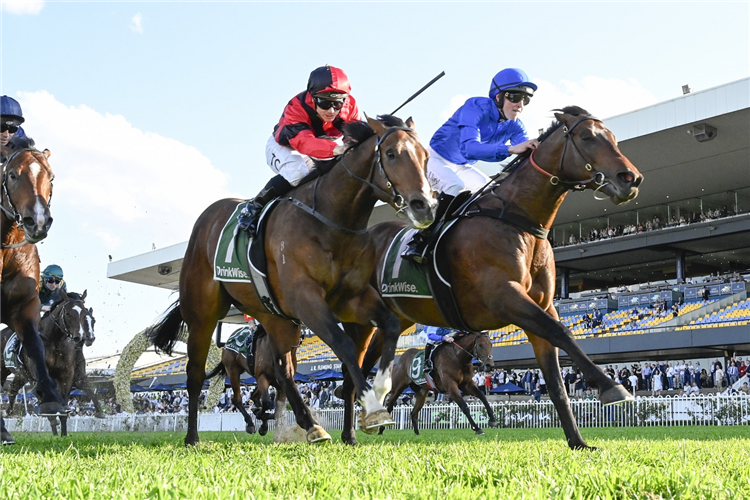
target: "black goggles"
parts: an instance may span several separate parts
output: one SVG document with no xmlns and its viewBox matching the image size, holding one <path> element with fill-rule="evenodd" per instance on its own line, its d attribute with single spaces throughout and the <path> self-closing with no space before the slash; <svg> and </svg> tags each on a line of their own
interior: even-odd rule
<svg viewBox="0 0 750 500">
<path fill-rule="evenodd" d="M 336 110 L 341 110 L 345 101 L 335 100 L 330 100 L 322 98 L 314 98 L 316 106 L 324 110 L 328 110 L 332 108 Z"/>
<path fill-rule="evenodd" d="M 6 131 L 10 133 L 16 133 L 19 127 L 20 126 L 5 123 L 1 123 L 3 124 L 0 124 L 0 132 L 4 133 Z"/>
<path fill-rule="evenodd" d="M 59 284 L 62 280 L 58 278 L 45 278 L 45 282 L 48 283 L 52 283 Z"/>
<path fill-rule="evenodd" d="M 531 95 L 521 92 L 505 92 L 504 97 L 512 103 L 517 103 L 523 100 L 523 105 L 527 105 L 530 103 Z"/>
</svg>

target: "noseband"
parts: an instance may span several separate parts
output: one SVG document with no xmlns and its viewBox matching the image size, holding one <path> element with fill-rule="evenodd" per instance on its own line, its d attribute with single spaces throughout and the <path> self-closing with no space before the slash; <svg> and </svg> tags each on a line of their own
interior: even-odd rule
<svg viewBox="0 0 750 500">
<path fill-rule="evenodd" d="M 572 190 L 581 191 L 585 189 L 587 184 L 593 182 L 598 186 L 595 192 L 600 190 L 609 183 L 605 174 L 596 170 L 588 159 L 583 154 L 573 139 L 572 132 L 577 125 L 585 121 L 593 121 L 601 123 L 599 119 L 589 116 L 580 118 L 569 128 L 563 124 L 563 129 L 564 141 L 563 150 L 558 167 L 558 171 L 562 176 L 563 170 L 563 164 L 567 150 L 568 144 L 571 144 L 580 157 L 586 162 L 584 167 L 587 171 L 595 173 L 593 176 L 587 179 L 570 181 L 562 179 L 558 176 L 552 174 L 541 168 L 534 160 L 533 156 L 534 152 L 530 154 L 529 159 L 532 166 L 537 170 L 550 178 L 550 183 L 554 186 L 561 184 Z"/>
<path fill-rule="evenodd" d="M 453 343 L 457 348 L 471 356 L 473 358 L 479 360 L 478 349 L 478 340 L 482 337 L 489 337 L 489 335 L 485 333 L 479 333 L 481 334 L 476 334 L 471 351 L 465 349 L 454 341 Z"/>
</svg>

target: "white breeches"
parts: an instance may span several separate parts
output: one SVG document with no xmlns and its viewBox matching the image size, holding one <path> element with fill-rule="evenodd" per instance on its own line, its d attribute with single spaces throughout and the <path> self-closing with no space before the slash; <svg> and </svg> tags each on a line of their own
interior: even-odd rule
<svg viewBox="0 0 750 500">
<path fill-rule="evenodd" d="M 455 196 L 465 189 L 475 192 L 489 182 L 490 178 L 476 168 L 469 164 L 461 165 L 452 163 L 442 157 L 428 146 L 427 146 L 430 156 L 427 166 L 427 176 L 431 186 L 435 192 L 449 194 L 447 195 Z"/>
<path fill-rule="evenodd" d="M 266 145 L 266 155 L 267 163 L 275 173 L 279 174 L 293 186 L 297 186 L 301 180 L 309 174 L 314 168 L 314 162 L 312 158 L 306 155 L 300 153 L 290 147 L 280 145 L 275 139 L 272 134 Z"/>
</svg>

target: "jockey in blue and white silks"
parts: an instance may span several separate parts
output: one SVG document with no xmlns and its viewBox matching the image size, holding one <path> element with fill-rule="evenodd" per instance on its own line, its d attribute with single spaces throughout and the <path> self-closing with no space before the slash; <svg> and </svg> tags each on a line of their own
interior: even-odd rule
<svg viewBox="0 0 750 500">
<path fill-rule="evenodd" d="M 488 97 L 474 97 L 469 99 L 438 130 L 433 136 L 428 149 L 430 156 L 427 166 L 427 176 L 433 190 L 440 193 L 435 217 L 436 221 L 440 220 L 456 196 L 464 190 L 475 192 L 490 181 L 489 177 L 473 166 L 479 161 L 499 162 L 514 154 L 518 154 L 537 147 L 538 139 L 529 139 L 525 126 L 518 118 L 538 88 L 521 69 L 507 68 L 494 75 Z M 401 257 L 422 264 L 426 247 L 432 235 L 434 225 L 416 232 Z"/>
<path fill-rule="evenodd" d="M 443 342 L 453 343 L 455 336 L 455 332 L 449 328 L 432 326 L 426 326 L 424 330 L 427 336 L 427 342 L 425 346 L 425 353 L 424 357 L 425 363 L 425 367 L 424 371 L 428 372 L 432 370 L 432 362 L 431 357 L 433 349 Z"/>
</svg>

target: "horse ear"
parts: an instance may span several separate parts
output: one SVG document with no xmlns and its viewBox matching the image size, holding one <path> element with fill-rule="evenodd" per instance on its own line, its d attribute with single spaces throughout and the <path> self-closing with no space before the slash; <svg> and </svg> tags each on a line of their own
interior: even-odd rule
<svg viewBox="0 0 750 500">
<path fill-rule="evenodd" d="M 416 129 L 415 123 L 412 117 L 410 116 L 411 117 L 407 118 L 406 122 L 405 122 L 407 126 L 408 127 L 414 130 L 416 130 Z"/>
<path fill-rule="evenodd" d="M 83 293 L 81 297 L 82 299 L 82 301 L 83 299 L 84 301 L 87 296 L 87 288 Z"/>
<path fill-rule="evenodd" d="M 375 131 L 377 135 L 381 136 L 385 133 L 386 129 L 385 125 L 381 122 L 368 116 L 367 121 L 368 125 Z"/>
<path fill-rule="evenodd" d="M 43 152 L 42 152 L 45 157 L 48 158 L 51 156 L 51 153 L 49 149 L 44 149 Z"/>
</svg>

